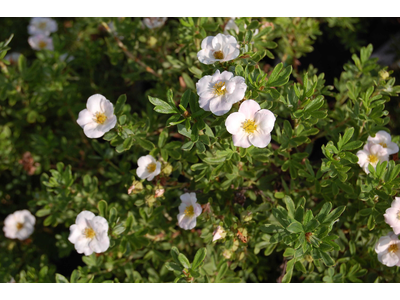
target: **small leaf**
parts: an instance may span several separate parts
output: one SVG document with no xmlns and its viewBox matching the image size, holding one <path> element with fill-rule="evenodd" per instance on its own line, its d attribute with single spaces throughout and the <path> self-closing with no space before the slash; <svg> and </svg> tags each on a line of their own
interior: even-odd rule
<svg viewBox="0 0 400 300">
<path fill-rule="evenodd" d="M 189 261 L 185 255 L 181 253 L 179 253 L 178 258 L 179 261 L 184 268 L 190 268 L 191 266 Z"/>
<path fill-rule="evenodd" d="M 114 111 L 114 114 L 117 115 L 121 112 L 122 112 L 123 107 L 127 99 L 126 95 L 124 94 L 120 96 L 119 97 L 116 103 Z"/>
<path fill-rule="evenodd" d="M 58 273 L 56 273 L 56 277 L 55 278 L 57 283 L 69 283 L 69 281 L 62 275 Z"/>
<path fill-rule="evenodd" d="M 105 218 L 107 218 L 108 205 L 106 201 L 105 200 L 101 200 L 98 204 L 99 215 Z"/>
<path fill-rule="evenodd" d="M 196 270 L 203 262 L 206 256 L 207 252 L 206 248 L 202 248 L 197 251 L 192 264 L 192 269 Z"/>
</svg>

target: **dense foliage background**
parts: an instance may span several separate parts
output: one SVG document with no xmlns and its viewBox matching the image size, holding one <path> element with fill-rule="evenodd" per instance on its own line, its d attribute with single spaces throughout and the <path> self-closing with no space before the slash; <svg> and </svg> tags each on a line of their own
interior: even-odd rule
<svg viewBox="0 0 400 300">
<path fill-rule="evenodd" d="M 384 163 L 368 176 L 359 166 L 355 153 L 379 130 L 390 131 L 393 141 L 399 143 L 400 128 L 397 77 L 399 54 L 395 48 L 388 67 L 370 56 L 400 30 L 399 20 L 394 18 L 239 18 L 235 20 L 240 31 L 230 30 L 240 44 L 240 57 L 232 61 L 210 65 L 200 64 L 196 55 L 204 38 L 222 33 L 229 18 L 169 18 L 162 27 L 151 29 L 143 25 L 142 18 L 55 18 L 59 30 L 51 34 L 55 50 L 35 51 L 29 47 L 27 28 L 30 18 L 1 18 L 0 23 L 0 116 L 0 221 L 16 210 L 27 209 L 37 217 L 33 236 L 23 241 L 11 240 L 0 234 L 0 281 L 35 282 L 176 282 L 398 282 L 397 267 L 389 268 L 378 261 L 373 245 L 391 230 L 382 217 L 397 194 L 400 168 L 394 155 L 386 169 Z M 195 84 L 202 76 L 214 74 L 216 69 L 229 71 L 246 79 L 246 99 L 253 99 L 277 116 L 271 143 L 267 148 L 235 148 L 224 125 L 227 115 L 218 117 L 199 108 Z M 85 256 L 78 254 L 68 239 L 70 226 L 82 210 L 89 210 L 106 218 L 110 226 L 111 247 L 104 253 Z M 101 93 L 113 103 L 118 120 L 118 125 L 101 139 L 88 139 L 76 121 L 89 96 Z M 203 210 L 194 229 L 186 231 L 178 227 L 176 218 L 181 194 L 194 191 Z M 136 175 L 138 157 L 150 154 L 163 162 L 162 174 L 152 182 L 140 180 Z M 213 231 L 220 225 L 228 232 L 225 238 L 212 243 Z M 22 53 L 18 60 L 10 62 L 3 57 L 13 51 Z M 135 187 L 133 194 L 126 193 L 133 183 Z"/>
</svg>

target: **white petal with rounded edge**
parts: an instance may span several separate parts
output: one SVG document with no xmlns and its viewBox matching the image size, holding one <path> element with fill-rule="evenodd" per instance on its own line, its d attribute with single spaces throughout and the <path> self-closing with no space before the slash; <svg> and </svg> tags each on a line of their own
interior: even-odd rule
<svg viewBox="0 0 400 300">
<path fill-rule="evenodd" d="M 87 220 L 92 220 L 95 216 L 95 214 L 90 211 L 82 211 L 82 212 L 78 214 L 76 219 L 75 224 L 79 226 L 82 229 L 87 227 Z"/>
<path fill-rule="evenodd" d="M 271 135 L 268 133 L 266 134 L 255 132 L 251 135 L 250 134 L 248 138 L 251 144 L 259 148 L 263 148 L 267 146 L 270 143 L 271 139 Z"/>
<path fill-rule="evenodd" d="M 228 116 L 225 122 L 225 125 L 228 132 L 234 135 L 234 134 L 238 134 L 240 132 L 244 132 L 242 128 L 242 124 L 246 119 L 245 115 L 243 113 L 239 112 L 234 112 Z"/>
<path fill-rule="evenodd" d="M 241 130 L 236 134 L 232 135 L 232 138 L 234 146 L 238 147 L 247 148 L 251 146 L 247 133 L 246 133 L 242 130 Z"/>
<path fill-rule="evenodd" d="M 214 97 L 210 102 L 209 107 L 211 112 L 217 116 L 221 116 L 228 112 L 229 112 L 232 107 L 232 103 L 228 101 L 221 99 L 221 97 Z"/>
<path fill-rule="evenodd" d="M 375 246 L 375 251 L 378 253 L 385 251 L 389 247 L 391 240 L 392 239 L 388 236 L 384 236 L 380 238 Z"/>
<path fill-rule="evenodd" d="M 255 113 L 254 118 L 255 123 L 257 126 L 257 131 L 262 129 L 262 132 L 266 134 L 269 133 L 273 130 L 276 118 L 273 113 L 269 110 L 265 109 L 261 109 Z"/>
<path fill-rule="evenodd" d="M 239 112 L 243 114 L 244 114 L 245 118 L 248 119 L 254 119 L 254 116 L 256 112 L 260 110 L 260 106 L 256 101 L 252 100 L 247 100 L 243 102 L 242 103 L 239 108 Z"/>
<path fill-rule="evenodd" d="M 105 132 L 101 131 L 98 127 L 99 127 L 97 123 L 93 122 L 86 124 L 83 128 L 84 134 L 89 138 L 98 138 L 104 135 Z"/>
<path fill-rule="evenodd" d="M 92 113 L 90 113 L 87 109 L 83 109 L 85 110 L 80 111 L 77 121 L 78 124 L 82 127 L 83 127 L 87 124 L 93 122 L 93 117 L 94 117 Z"/>
<path fill-rule="evenodd" d="M 95 95 L 90 96 L 87 101 L 87 103 L 86 105 L 88 110 L 93 114 L 94 114 L 97 112 L 103 112 L 101 105 L 102 100 L 106 100 L 106 99 L 103 95 L 99 94 L 95 94 Z"/>
</svg>

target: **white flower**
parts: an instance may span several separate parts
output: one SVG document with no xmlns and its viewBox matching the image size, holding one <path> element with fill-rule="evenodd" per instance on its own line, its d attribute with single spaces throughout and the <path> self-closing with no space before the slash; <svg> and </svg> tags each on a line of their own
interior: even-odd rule
<svg viewBox="0 0 400 300">
<path fill-rule="evenodd" d="M 392 267 L 396 265 L 400 267 L 400 241 L 397 236 L 397 235 L 392 232 L 389 232 L 388 235 L 381 237 L 375 246 L 375 250 L 378 255 L 378 260 L 383 264 L 389 267 Z"/>
<path fill-rule="evenodd" d="M 167 19 L 166 17 L 148 17 L 150 18 L 145 18 L 143 19 L 143 23 L 149 28 L 151 29 L 158 28 L 163 26 Z"/>
<path fill-rule="evenodd" d="M 52 38 L 44 35 L 43 34 L 39 34 L 39 35 L 32 36 L 28 38 L 28 42 L 32 49 L 40 51 L 41 50 L 49 50 L 53 51 L 54 49 Z"/>
<path fill-rule="evenodd" d="M 16 52 L 12 52 L 8 54 L 4 57 L 4 59 L 9 61 L 11 65 L 16 64 L 17 64 L 18 61 L 21 54 L 22 53 Z"/>
<path fill-rule="evenodd" d="M 44 18 L 40 17 L 36 17 L 32 18 L 28 27 L 28 33 L 31 35 L 35 35 L 42 34 L 48 36 L 53 32 L 56 32 L 58 29 L 57 23 L 53 19 L 45 17 Z"/>
<path fill-rule="evenodd" d="M 271 135 L 270 133 L 273 129 L 276 118 L 270 110 L 264 109 L 260 109 L 260 105 L 254 100 L 245 100 L 240 106 L 238 112 L 230 114 L 226 120 L 225 125 L 228 132 L 232 134 L 233 144 L 238 147 L 248 148 L 252 145 L 259 148 L 264 148 L 271 142 Z"/>
<path fill-rule="evenodd" d="M 378 131 L 374 137 L 369 136 L 367 141 L 372 143 L 381 145 L 386 151 L 388 155 L 396 154 L 399 150 L 399 146 L 395 143 L 391 141 L 391 135 L 388 133 L 384 131 Z"/>
<path fill-rule="evenodd" d="M 196 54 L 200 62 L 206 64 L 212 64 L 218 61 L 222 62 L 232 60 L 238 57 L 240 53 L 239 46 L 235 37 L 229 35 L 219 34 L 216 36 L 209 36 L 204 39 L 201 44 L 202 49 Z"/>
<path fill-rule="evenodd" d="M 219 226 L 214 230 L 213 235 L 213 240 L 211 241 L 215 241 L 222 238 L 225 238 L 226 234 L 226 233 L 223 227 Z"/>
<path fill-rule="evenodd" d="M 196 218 L 202 213 L 202 209 L 200 204 L 196 203 L 197 201 L 196 194 L 194 193 L 186 193 L 182 195 L 181 194 L 180 198 L 182 202 L 179 207 L 179 213 L 177 217 L 179 225 L 182 229 L 188 230 L 193 229 L 196 225 Z"/>
<path fill-rule="evenodd" d="M 87 256 L 92 254 L 93 252 L 98 253 L 104 252 L 108 249 L 110 245 L 110 241 L 108 235 L 108 223 L 106 219 L 100 216 L 95 216 L 95 214 L 89 211 L 83 211 L 79 213 L 74 224 L 70 226 L 70 234 L 68 240 L 75 245 L 77 252 L 81 254 L 83 253 Z"/>
<path fill-rule="evenodd" d="M 388 161 L 388 156 L 387 151 L 380 145 L 369 142 L 364 146 L 363 150 L 359 150 L 356 155 L 358 156 L 358 164 L 359 164 L 361 168 L 363 168 L 366 173 L 369 174 L 368 165 L 371 164 L 376 170 L 376 166 L 379 161 Z"/>
<path fill-rule="evenodd" d="M 86 136 L 90 138 L 98 138 L 102 136 L 116 126 L 117 119 L 114 113 L 114 109 L 113 104 L 102 95 L 96 94 L 88 98 L 86 106 L 88 108 L 81 111 L 77 120 L 77 122 L 83 129 Z"/>
<path fill-rule="evenodd" d="M 210 111 L 215 115 L 220 116 L 228 112 L 231 108 L 233 104 L 238 102 L 243 99 L 247 86 L 243 77 L 238 76 L 234 77 L 233 73 L 226 71 L 221 72 L 217 70 L 212 76 L 208 75 L 201 78 L 196 84 L 197 93 L 199 96 L 199 106 L 205 110 Z"/>
<path fill-rule="evenodd" d="M 391 202 L 391 207 L 387 209 L 385 215 L 384 213 L 385 221 L 393 230 L 396 235 L 400 234 L 400 197 L 395 197 L 395 200 Z"/>
<path fill-rule="evenodd" d="M 16 211 L 12 214 L 8 215 L 4 221 L 4 225 L 3 230 L 7 238 L 14 239 L 16 238 L 20 240 L 24 240 L 28 238 L 33 232 L 36 219 L 28 210 L 19 210 L 21 211 Z"/>
<path fill-rule="evenodd" d="M 155 176 L 157 176 L 161 171 L 161 163 L 156 161 L 154 157 L 150 155 L 146 155 L 139 158 L 137 164 L 138 162 L 138 168 L 136 171 L 137 176 L 142 179 L 146 179 L 149 181 L 153 180 Z"/>
<path fill-rule="evenodd" d="M 235 18 L 231 18 L 227 23 L 224 28 L 224 34 L 229 34 L 228 30 L 233 30 L 237 33 L 235 34 L 239 34 L 239 28 L 235 22 Z"/>
</svg>

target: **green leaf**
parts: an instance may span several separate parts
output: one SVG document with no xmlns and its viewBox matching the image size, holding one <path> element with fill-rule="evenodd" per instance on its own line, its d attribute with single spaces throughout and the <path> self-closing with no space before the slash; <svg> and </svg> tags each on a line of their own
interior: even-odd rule
<svg viewBox="0 0 400 300">
<path fill-rule="evenodd" d="M 333 222 L 339 218 L 342 213 L 343 213 L 346 208 L 345 206 L 339 206 L 339 207 L 333 210 L 325 219 L 326 220 L 322 220 L 322 224 L 329 224 Z"/>
<path fill-rule="evenodd" d="M 189 261 L 185 255 L 181 253 L 179 253 L 178 258 L 179 261 L 181 265 L 185 268 L 190 268 L 191 266 Z"/>
<path fill-rule="evenodd" d="M 71 275 L 70 278 L 70 282 L 73 283 L 77 283 L 78 280 L 80 276 L 80 274 L 79 270 L 74 270 Z"/>
<path fill-rule="evenodd" d="M 189 88 L 193 90 L 197 90 L 196 89 L 195 85 L 193 81 L 187 73 L 183 72 L 182 75 L 183 79 L 187 86 Z"/>
<path fill-rule="evenodd" d="M 58 273 L 57 272 L 55 278 L 57 283 L 69 283 L 69 281 L 62 275 Z"/>
<path fill-rule="evenodd" d="M 166 102 L 157 98 L 154 98 L 150 96 L 148 96 L 150 102 L 155 106 L 154 110 L 157 112 L 165 114 L 179 113 L 179 111 L 176 107 L 172 107 Z"/>
<path fill-rule="evenodd" d="M 333 266 L 335 263 L 331 256 L 326 252 L 324 252 L 320 251 L 319 253 L 323 261 L 326 266 Z"/>
<path fill-rule="evenodd" d="M 192 269 L 196 270 L 203 262 L 206 256 L 207 252 L 206 248 L 202 248 L 197 251 L 192 264 Z"/>
<path fill-rule="evenodd" d="M 123 107 L 127 99 L 126 95 L 124 93 L 122 96 L 121 94 L 117 100 L 114 111 L 114 114 L 117 115 L 121 113 L 123 109 Z"/>
<path fill-rule="evenodd" d="M 179 254 L 179 251 L 175 246 L 171 248 L 170 253 L 174 261 L 178 264 L 180 263 L 180 262 L 178 258 Z"/>
<path fill-rule="evenodd" d="M 143 139 L 139 138 L 141 139 L 137 139 L 138 144 L 143 148 L 146 150 L 150 151 L 154 149 L 155 147 L 155 145 L 151 142 L 149 140 Z"/>
<path fill-rule="evenodd" d="M 287 262 L 286 268 L 286 272 L 283 278 L 282 279 L 282 283 L 288 283 L 292 280 L 291 279 L 293 272 L 294 265 L 296 261 L 294 258 Z"/>
<path fill-rule="evenodd" d="M 228 266 L 226 262 L 224 262 L 220 267 L 218 270 L 218 273 L 216 279 L 216 283 L 221 282 L 222 277 L 225 275 L 228 269 Z"/>
<path fill-rule="evenodd" d="M 108 205 L 106 201 L 105 200 L 101 200 L 98 204 L 99 215 L 105 218 L 107 218 Z"/>
<path fill-rule="evenodd" d="M 128 214 L 127 218 L 125 222 L 125 226 L 127 231 L 130 231 L 134 221 L 135 221 L 133 214 L 130 210 L 128 213 Z"/>
<path fill-rule="evenodd" d="M 348 143 L 342 147 L 342 151 L 358 149 L 363 145 L 363 142 L 361 141 L 353 141 L 349 143 Z"/>
<path fill-rule="evenodd" d="M 289 232 L 294 233 L 298 233 L 303 232 L 303 227 L 299 222 L 295 221 L 293 222 L 286 228 Z"/>
</svg>

